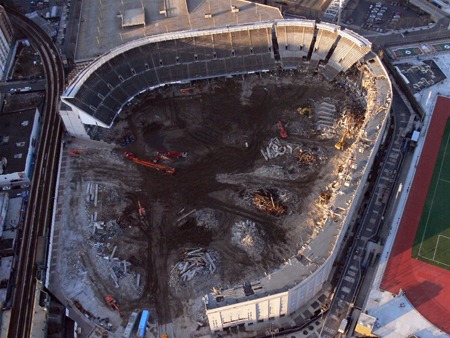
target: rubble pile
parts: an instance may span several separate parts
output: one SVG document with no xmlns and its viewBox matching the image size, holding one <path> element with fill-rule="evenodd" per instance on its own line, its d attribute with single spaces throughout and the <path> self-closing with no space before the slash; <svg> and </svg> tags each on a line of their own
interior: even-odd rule
<svg viewBox="0 0 450 338">
<path fill-rule="evenodd" d="M 286 211 L 286 207 L 282 204 L 278 202 L 276 196 L 266 190 L 261 190 L 254 193 L 252 197 L 252 202 L 254 206 L 271 214 L 278 216 L 283 215 Z"/>
<path fill-rule="evenodd" d="M 254 258 L 258 258 L 261 254 L 264 249 L 265 245 L 260 232 L 256 226 L 256 223 L 249 220 L 246 220 L 235 223 L 232 228 L 232 243 L 239 247 L 245 251 Z"/>
<path fill-rule="evenodd" d="M 78 300 L 74 300 L 73 303 L 76 308 L 87 318 L 90 320 L 94 321 L 97 325 L 106 329 L 110 330 L 114 327 L 113 326 L 109 321 L 109 317 L 103 318 L 101 318 L 97 316 L 94 316 L 90 311 L 86 310 Z"/>
<path fill-rule="evenodd" d="M 94 262 L 97 271 L 105 279 L 110 278 L 114 286 L 122 292 L 137 297 L 143 292 L 143 286 L 140 279 L 140 275 L 132 267 L 132 263 L 115 256 L 120 242 L 118 239 L 124 235 L 123 228 L 115 219 L 110 219 L 106 221 L 99 220 L 99 211 L 104 218 L 105 205 L 116 198 L 114 192 L 118 195 L 114 190 L 106 188 L 96 183 L 88 183 L 86 191 L 86 211 L 88 215 L 89 223 L 86 234 L 87 239 L 85 243 L 93 249 L 90 252 L 91 261 Z M 99 197 L 104 196 L 105 200 Z M 103 194 L 106 190 L 108 192 Z"/>
<path fill-rule="evenodd" d="M 323 205 L 327 205 L 330 201 L 332 196 L 332 191 L 328 190 L 325 190 L 320 194 L 319 199 L 319 203 Z"/>
<path fill-rule="evenodd" d="M 181 260 L 172 268 L 171 275 L 171 281 L 170 283 L 173 287 L 173 278 L 177 279 L 182 282 L 186 282 L 192 280 L 194 277 L 202 275 L 210 274 L 212 275 L 217 269 L 215 262 L 217 261 L 217 254 L 211 251 L 207 251 L 206 249 L 202 248 L 197 248 L 193 249 L 189 249 L 184 252 Z"/>
<path fill-rule="evenodd" d="M 305 150 L 301 148 L 296 148 L 294 153 L 296 158 L 298 159 L 298 163 L 301 165 L 313 165 L 317 163 L 318 161 L 318 155 L 309 150 Z"/>
<path fill-rule="evenodd" d="M 281 142 L 277 137 L 270 139 L 268 146 L 265 149 L 261 149 L 261 153 L 266 161 L 283 155 L 287 153 L 292 154 L 293 150 L 292 146 L 288 144 L 284 145 Z"/>
<path fill-rule="evenodd" d="M 197 227 L 198 226 L 208 229 L 217 229 L 219 225 L 219 221 L 217 217 L 216 216 L 216 211 L 212 209 L 208 208 L 204 209 L 196 210 L 195 215 Z"/>
</svg>

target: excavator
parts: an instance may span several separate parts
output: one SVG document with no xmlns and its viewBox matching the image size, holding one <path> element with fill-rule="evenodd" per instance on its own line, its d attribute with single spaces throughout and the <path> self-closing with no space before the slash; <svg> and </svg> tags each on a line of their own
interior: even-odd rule
<svg viewBox="0 0 450 338">
<path fill-rule="evenodd" d="M 187 157 L 187 152 L 183 152 L 173 151 L 172 152 L 166 151 L 158 151 L 157 154 L 159 156 L 164 156 L 176 159 L 183 157 Z"/>
<path fill-rule="evenodd" d="M 170 174 L 174 174 L 175 172 L 175 168 L 168 167 L 160 164 L 155 163 L 152 161 L 148 161 L 137 158 L 133 153 L 129 152 L 124 152 L 123 155 L 135 163 L 152 168 L 158 170 L 163 170 L 167 173 Z"/>
<path fill-rule="evenodd" d="M 285 129 L 284 125 L 282 121 L 279 121 L 278 123 L 278 127 L 280 130 L 280 135 L 283 139 L 288 138 L 288 135 Z"/>
<path fill-rule="evenodd" d="M 105 298 L 106 303 L 112 308 L 110 309 L 116 310 L 120 315 L 120 310 L 116 301 L 111 295 L 107 295 Z"/>
<path fill-rule="evenodd" d="M 300 115 L 305 115 L 310 116 L 312 112 L 312 108 L 308 107 L 304 107 L 302 108 L 298 108 L 297 110 Z"/>
<path fill-rule="evenodd" d="M 339 141 L 335 144 L 335 148 L 339 150 L 343 150 L 345 145 L 345 141 L 346 139 L 349 135 L 350 134 L 349 131 L 346 131 L 342 136 Z"/>
</svg>

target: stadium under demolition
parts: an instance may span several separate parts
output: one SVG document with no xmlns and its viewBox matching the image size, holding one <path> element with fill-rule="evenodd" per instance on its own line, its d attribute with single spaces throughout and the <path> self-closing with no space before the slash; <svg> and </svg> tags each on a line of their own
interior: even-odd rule
<svg viewBox="0 0 450 338">
<path fill-rule="evenodd" d="M 59 240 L 54 242 L 49 287 L 90 322 L 121 335 L 138 310 L 149 309 L 154 336 L 167 332 L 172 337 L 200 336 L 240 325 L 251 337 L 278 318 L 291 315 L 319 293 L 333 273 L 333 265 L 361 196 L 375 155 L 385 131 L 392 93 L 389 78 L 368 41 L 352 32 L 332 25 L 303 20 L 280 21 L 276 22 L 150 37 L 124 45 L 96 60 L 74 80 L 64 94 L 61 113 L 68 132 L 79 137 L 66 144 L 62 161 L 54 232 L 59 230 Z"/>
</svg>

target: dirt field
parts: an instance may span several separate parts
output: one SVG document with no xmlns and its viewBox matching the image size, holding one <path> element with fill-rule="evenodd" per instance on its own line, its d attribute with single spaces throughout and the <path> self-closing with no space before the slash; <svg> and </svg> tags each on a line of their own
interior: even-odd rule
<svg viewBox="0 0 450 338">
<path fill-rule="evenodd" d="M 74 281 L 83 280 L 83 286 L 90 289 L 104 309 L 104 295 L 112 294 L 121 307 L 123 322 L 103 309 L 103 316 L 109 316 L 113 331 L 121 324 L 125 325 L 132 310 L 150 308 L 152 321 L 161 324 L 175 322 L 177 337 L 188 337 L 197 327 L 197 322 L 207 325 L 201 298 L 214 287 L 227 287 L 262 276 L 296 253 L 304 241 L 310 237 L 320 216 L 313 206 L 322 191 L 336 179 L 339 152 L 334 145 L 344 133 L 337 125 L 344 106 L 357 107 L 355 101 L 340 87 L 314 77 L 286 72 L 279 76 L 268 74 L 198 82 L 192 87 L 181 85 L 161 88 L 135 99 L 116 120 L 112 130 L 96 131 L 96 137 L 107 142 L 81 143 L 75 140 L 66 149 L 80 148 L 77 155 L 67 156 L 70 179 L 66 197 L 71 202 L 64 212 L 67 228 L 64 258 L 60 260 L 60 270 Z M 310 106 L 314 110 L 325 99 L 333 103 L 337 110 L 333 128 L 319 132 L 315 114 L 299 114 L 298 108 Z M 143 160 L 152 161 L 158 150 L 186 152 L 188 156 L 175 159 L 162 156 L 158 157 L 158 164 L 177 169 L 174 175 L 134 163 L 121 154 L 126 151 Z M 205 249 L 214 263 L 201 264 L 190 280 L 181 275 L 187 252 L 198 248 Z M 90 297 L 77 294 L 74 285 L 63 286 L 69 299 L 79 301 L 84 308 L 93 313 L 100 310 L 92 305 Z M 271 142 L 276 142 L 278 155 L 266 161 L 262 153 Z M 255 195 L 270 201 L 268 208 L 279 210 L 271 213 L 256 206 Z M 299 162 L 300 152 L 312 154 L 309 163 Z M 283 121 L 288 137 L 282 139 L 278 121 Z M 93 203 L 95 184 L 99 184 L 97 207 Z M 145 210 L 145 215 L 139 215 L 139 202 Z M 75 263 L 74 252 L 83 252 Z M 119 287 L 111 276 L 111 268 L 116 276 Z M 134 140 L 124 147 L 118 144 Z"/>
</svg>

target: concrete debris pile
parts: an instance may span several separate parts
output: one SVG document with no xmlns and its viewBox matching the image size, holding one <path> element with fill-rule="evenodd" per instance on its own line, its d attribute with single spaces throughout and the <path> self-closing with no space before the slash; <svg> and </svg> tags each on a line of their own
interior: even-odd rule
<svg viewBox="0 0 450 338">
<path fill-rule="evenodd" d="M 262 189 L 254 193 L 252 197 L 252 204 L 258 208 L 276 216 L 279 216 L 285 213 L 287 210 L 286 206 L 285 206 L 279 202 L 277 196 L 266 190 Z"/>
<path fill-rule="evenodd" d="M 96 316 L 94 316 L 90 311 L 86 310 L 78 300 L 74 300 L 73 303 L 76 308 L 87 318 L 90 320 L 94 321 L 99 326 L 108 330 L 112 330 L 113 329 L 113 325 L 109 322 L 109 317 L 103 318 Z"/>
<path fill-rule="evenodd" d="M 132 268 L 132 264 L 126 260 L 122 260 L 115 256 L 118 246 L 114 245 L 114 246 L 109 243 L 95 242 L 90 241 L 88 242 L 92 247 L 96 254 L 97 258 L 101 259 L 101 267 L 98 261 L 97 268 L 106 276 L 108 273 L 116 288 L 125 288 L 129 291 L 135 294 L 140 294 L 142 290 L 142 286 L 140 282 L 140 274 L 136 273 Z"/>
<path fill-rule="evenodd" d="M 261 258 L 260 256 L 263 251 L 265 246 L 265 242 L 262 238 L 262 231 L 258 230 L 255 222 L 248 220 L 240 221 L 234 224 L 232 228 L 232 243 L 247 252 L 251 256 L 255 259 Z"/>
<path fill-rule="evenodd" d="M 201 276 L 212 275 L 217 269 L 216 263 L 217 259 L 217 255 L 215 252 L 209 251 L 203 248 L 197 248 L 193 249 L 189 249 L 184 252 L 182 258 L 179 262 L 175 264 L 171 271 L 170 283 L 173 287 L 176 282 L 187 282 L 191 280 L 197 276 Z"/>
<path fill-rule="evenodd" d="M 86 200 L 87 204 L 92 206 L 97 207 L 98 203 L 98 196 L 99 188 L 99 184 L 93 183 L 88 183 L 87 186 L 86 196 Z"/>
<path fill-rule="evenodd" d="M 261 149 L 261 153 L 266 161 L 286 154 L 291 154 L 293 153 L 293 149 L 291 145 L 287 144 L 283 145 L 280 140 L 276 137 L 270 140 L 268 145 L 265 149 Z"/>
<path fill-rule="evenodd" d="M 208 208 L 204 208 L 206 209 L 201 209 L 196 211 L 195 214 L 196 222 L 197 226 L 199 226 L 208 229 L 217 229 L 219 226 L 219 221 L 216 215 L 216 211 L 212 209 Z"/>
<path fill-rule="evenodd" d="M 114 220 L 110 220 L 107 222 L 95 220 L 97 216 L 96 212 L 92 216 L 91 220 L 92 222 L 92 234 L 91 239 L 97 242 L 103 242 L 107 240 L 112 240 L 117 238 L 123 236 L 123 231 L 118 223 Z"/>
</svg>

